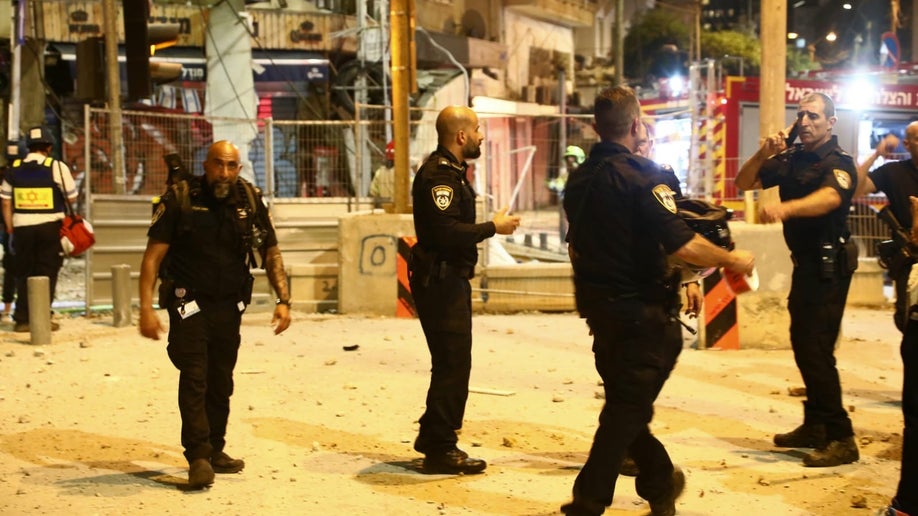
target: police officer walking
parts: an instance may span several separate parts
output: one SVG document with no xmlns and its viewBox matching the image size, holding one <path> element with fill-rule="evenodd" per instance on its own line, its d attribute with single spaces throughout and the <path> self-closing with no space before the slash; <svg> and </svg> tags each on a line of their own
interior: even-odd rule
<svg viewBox="0 0 918 516">
<path fill-rule="evenodd" d="M 854 159 L 840 148 L 831 130 L 836 121 L 834 101 L 822 93 L 811 93 L 801 98 L 795 127 L 767 137 L 757 152 L 743 164 L 736 178 L 736 187 L 745 190 L 778 186 L 781 203 L 762 208 L 761 218 L 764 223 L 783 222 L 783 234 L 794 264 L 788 307 L 790 318 L 790 339 L 796 362 L 806 388 L 803 424 L 792 431 L 774 436 L 774 444 L 781 447 L 816 448 L 802 459 L 807 467 L 827 467 L 856 462 L 859 458 L 851 421 L 843 406 L 840 382 L 834 352 L 853 272 L 857 265 L 857 247 L 850 238 L 847 221 L 851 201 L 857 186 L 857 174 Z M 794 132 L 798 132 L 802 143 L 789 147 Z"/>
<path fill-rule="evenodd" d="M 899 251 L 896 256 L 904 261 L 895 269 L 890 263 L 889 270 L 896 283 L 896 306 L 895 321 L 897 326 L 903 333 L 900 349 L 903 365 L 902 410 L 904 418 L 904 426 L 900 478 L 894 499 L 882 514 L 883 516 L 918 515 L 918 307 L 914 306 L 914 292 L 909 292 L 909 283 L 914 287 L 916 282 L 910 280 L 915 274 L 913 263 Z M 910 232 L 912 245 L 918 248 L 917 227 L 913 215 L 918 198 L 918 120 L 907 125 L 903 143 L 911 157 L 906 160 L 887 162 L 867 175 L 867 166 L 860 166 L 857 195 L 883 191 L 889 201 L 889 207 L 904 229 Z M 879 145 L 874 156 L 886 154 L 896 139 L 885 138 Z"/>
<path fill-rule="evenodd" d="M 721 266 L 746 275 L 753 271 L 754 257 L 746 251 L 726 251 L 693 232 L 678 215 L 673 191 L 662 180 L 658 165 L 634 153 L 646 135 L 638 99 L 628 87 L 613 87 L 600 92 L 594 103 L 594 126 L 602 140 L 592 147 L 588 158 L 568 179 L 563 205 L 570 221 L 568 240 L 574 275 L 576 305 L 581 317 L 585 318 L 592 334 L 596 368 L 603 381 L 605 400 L 590 453 L 574 484 L 572 501 L 560 508 L 564 514 L 582 516 L 600 515 L 612 502 L 617 479 L 624 456 L 632 457 L 638 469 L 635 483 L 638 495 L 649 501 L 653 516 L 672 516 L 675 512 L 675 501 L 685 486 L 683 471 L 674 466 L 662 443 L 649 430 L 654 404 L 681 351 L 679 272 L 668 265 L 668 255 L 674 255 L 687 263 L 705 267 Z"/>
<path fill-rule="evenodd" d="M 145 337 L 157 340 L 164 329 L 153 308 L 153 293 L 158 275 L 162 280 L 159 303 L 169 314 L 168 356 L 179 371 L 178 401 L 182 421 L 181 440 L 189 466 L 189 487 L 202 488 L 213 484 L 214 473 L 235 473 L 244 469 L 244 461 L 230 457 L 224 450 L 230 397 L 233 392 L 233 372 L 241 340 L 240 331 L 241 315 L 251 300 L 253 278 L 250 272 L 255 250 L 259 254 L 268 279 L 278 297 L 272 320 L 275 335 L 283 332 L 290 324 L 290 300 L 287 280 L 273 225 L 259 191 L 238 177 L 241 166 L 238 147 L 227 141 L 218 141 L 209 148 L 204 165 L 205 174 L 176 182 L 162 197 L 153 214 L 139 280 L 140 312 L 139 331 Z"/>
<path fill-rule="evenodd" d="M 77 192 L 70 168 L 64 163 L 50 157 L 55 139 L 46 127 L 34 127 L 27 132 L 27 144 L 29 152 L 24 159 L 14 161 L 0 186 L 4 222 L 11 249 L 14 255 L 12 272 L 16 279 L 17 302 L 13 314 L 15 332 L 30 332 L 30 319 L 28 297 L 28 277 L 45 276 L 49 278 L 50 299 L 54 299 L 57 280 L 64 256 L 60 241 L 60 230 L 65 210 L 65 194 L 70 202 L 76 202 Z M 51 321 L 51 331 L 59 330 L 59 323 Z"/>
<path fill-rule="evenodd" d="M 422 166 L 415 179 L 412 190 L 415 229 L 418 240 L 412 250 L 410 285 L 430 353 L 432 365 L 430 383 L 426 399 L 426 410 L 419 420 L 420 428 L 413 448 L 425 456 L 422 470 L 426 473 L 480 473 L 487 467 L 484 460 L 471 458 L 457 447 L 457 431 L 462 427 L 471 368 L 472 320 L 470 283 L 478 257 L 477 244 L 495 234 L 512 234 L 520 223 L 520 217 L 507 214 L 507 207 L 496 213 L 491 222 L 476 223 L 475 193 L 466 176 L 467 160 L 478 158 L 483 138 L 476 113 L 468 107 L 453 106 L 442 109 L 437 119 L 438 146 Z"/>
</svg>

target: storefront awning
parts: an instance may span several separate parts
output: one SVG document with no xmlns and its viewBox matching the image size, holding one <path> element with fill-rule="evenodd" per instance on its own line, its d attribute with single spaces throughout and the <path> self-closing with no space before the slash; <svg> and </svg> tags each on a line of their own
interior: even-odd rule
<svg viewBox="0 0 918 516">
<path fill-rule="evenodd" d="M 252 65 L 255 82 L 323 83 L 328 81 L 330 74 L 329 61 L 320 55 L 311 52 L 292 50 L 264 50 L 252 49 Z M 187 47 L 172 47 L 158 51 L 150 58 L 151 62 L 177 63 L 182 65 L 182 81 L 206 82 L 207 64 L 203 49 Z M 71 63 L 73 76 L 76 77 L 76 45 L 68 43 L 51 43 L 60 53 L 63 60 Z M 119 48 L 119 60 L 124 78 L 124 64 L 125 60 L 123 48 Z"/>
</svg>

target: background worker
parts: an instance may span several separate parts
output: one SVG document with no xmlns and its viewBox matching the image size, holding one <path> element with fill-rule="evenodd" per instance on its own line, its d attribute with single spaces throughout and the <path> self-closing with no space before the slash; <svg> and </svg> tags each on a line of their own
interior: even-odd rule
<svg viewBox="0 0 918 516">
<path fill-rule="evenodd" d="M 834 352 L 853 272 L 857 265 L 857 247 L 851 239 L 847 221 L 852 198 L 857 188 L 857 172 L 853 158 L 840 148 L 832 131 L 837 120 L 833 99 L 821 93 L 809 93 L 801 99 L 795 126 L 766 137 L 757 152 L 743 164 L 736 178 L 736 187 L 745 190 L 779 186 L 780 203 L 763 208 L 760 218 L 765 223 L 783 222 L 783 233 L 794 265 L 788 302 L 790 318 L 790 338 L 795 360 L 806 387 L 803 424 L 792 431 L 773 436 L 775 445 L 782 447 L 815 448 L 802 459 L 805 466 L 828 467 L 855 462 L 860 458 L 851 421 L 842 403 L 842 393 Z M 795 130 L 799 133 L 801 144 L 790 146 L 789 137 Z"/>
<path fill-rule="evenodd" d="M 471 457 L 457 447 L 457 432 L 462 426 L 467 398 L 471 366 L 472 333 L 471 282 L 478 257 L 477 244 L 495 234 L 512 234 L 520 225 L 520 217 L 507 214 L 507 207 L 496 213 L 491 221 L 476 224 L 475 193 L 467 177 L 468 161 L 480 157 L 483 137 L 476 112 L 467 107 L 452 106 L 442 109 L 437 118 L 438 146 L 419 170 L 412 189 L 414 226 L 418 240 L 412 250 L 410 269 L 410 286 L 431 357 L 431 375 L 424 414 L 419 419 L 419 431 L 413 448 L 424 455 L 423 473 L 458 473 L 471 474 L 483 472 L 488 464 L 483 460 Z"/>
<path fill-rule="evenodd" d="M 49 299 L 53 301 L 59 272 L 63 263 L 63 251 L 60 241 L 60 228 L 65 215 L 65 194 L 71 203 L 76 201 L 77 191 L 69 166 L 51 157 L 55 139 L 46 127 L 34 127 L 27 132 L 28 155 L 23 159 L 14 161 L 0 186 L 4 224 L 13 257 L 13 273 L 16 279 L 17 302 L 13 315 L 15 332 L 30 332 L 30 318 L 28 298 L 28 278 L 42 276 L 49 277 Z M 51 331 L 59 330 L 59 323 L 51 321 Z"/>
<path fill-rule="evenodd" d="M 385 158 L 384 162 L 375 172 L 371 181 L 369 190 L 369 194 L 374 200 L 374 207 L 381 207 L 383 203 L 392 202 L 394 196 L 395 188 L 394 162 L 395 158 L 395 140 L 388 142 L 385 149 Z"/>
<path fill-rule="evenodd" d="M 13 302 L 15 301 L 16 285 L 14 274 L 14 257 L 13 252 L 10 246 L 11 237 L 6 231 L 6 225 L 4 221 L 2 224 L 2 233 L 0 233 L 0 242 L 2 242 L 2 249 L 3 253 L 1 265 L 3 269 L 3 273 L 2 288 L 0 288 L 0 300 L 3 304 L 2 311 L 0 311 L 0 317 L 4 320 L 11 318 Z M 0 168 L 0 184 L 2 184 L 9 166 L 4 166 Z M 2 217 L 2 210 L 0 210 L 0 223 L 4 220 Z M 8 161 L 11 163 L 16 159 L 14 158 Z"/>
</svg>

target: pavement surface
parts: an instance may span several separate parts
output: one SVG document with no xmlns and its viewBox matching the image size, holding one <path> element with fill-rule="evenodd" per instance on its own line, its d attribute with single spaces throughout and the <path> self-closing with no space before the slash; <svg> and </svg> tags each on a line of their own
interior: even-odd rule
<svg viewBox="0 0 918 516">
<path fill-rule="evenodd" d="M 269 314 L 246 314 L 225 451 L 247 462 L 240 474 L 220 475 L 210 490 L 186 490 L 187 465 L 181 453 L 176 395 L 177 373 L 166 357 L 165 342 L 142 339 L 134 327 L 114 328 L 110 313 L 89 318 L 58 315 L 62 327 L 49 346 L 30 346 L 28 334 L 13 333 L 9 322 L 0 323 L 0 514 L 144 514 L 557 515 L 587 454 L 603 402 L 585 325 L 575 314 L 475 315 L 472 387 L 459 446 L 490 463 L 486 473 L 472 476 L 422 475 L 417 470 L 419 455 L 411 449 L 429 378 L 429 357 L 417 320 L 297 313 L 292 327 L 279 337 L 272 334 Z M 687 488 L 677 505 L 679 515 L 869 515 L 888 502 L 898 481 L 901 439 L 899 338 L 888 310 L 848 309 L 837 354 L 845 398 L 856 429 L 862 459 L 853 464 L 819 470 L 801 466 L 803 451 L 774 448 L 770 436 L 793 428 L 802 421 L 801 397 L 790 395 L 802 384 L 789 349 L 695 350 L 687 347 L 658 401 L 652 428 L 687 474 Z M 635 494 L 632 479 L 621 477 L 609 515 L 648 514 L 649 506 Z"/>
</svg>

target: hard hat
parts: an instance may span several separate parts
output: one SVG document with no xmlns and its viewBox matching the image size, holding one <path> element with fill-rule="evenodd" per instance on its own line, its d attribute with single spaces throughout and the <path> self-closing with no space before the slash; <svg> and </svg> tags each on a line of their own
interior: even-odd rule
<svg viewBox="0 0 918 516">
<path fill-rule="evenodd" d="M 586 157 L 585 153 L 581 147 L 574 145 L 568 145 L 566 149 L 564 157 L 570 156 L 574 156 L 577 164 L 581 164 L 585 161 Z"/>
<path fill-rule="evenodd" d="M 31 147 L 34 144 L 39 144 L 37 143 L 52 145 L 55 143 L 54 137 L 50 130 L 42 126 L 34 127 L 28 131 L 27 138 L 27 145 Z"/>
<path fill-rule="evenodd" d="M 395 145 L 394 140 L 389 142 L 386 146 L 385 153 L 386 160 L 394 161 L 395 157 Z"/>
</svg>

